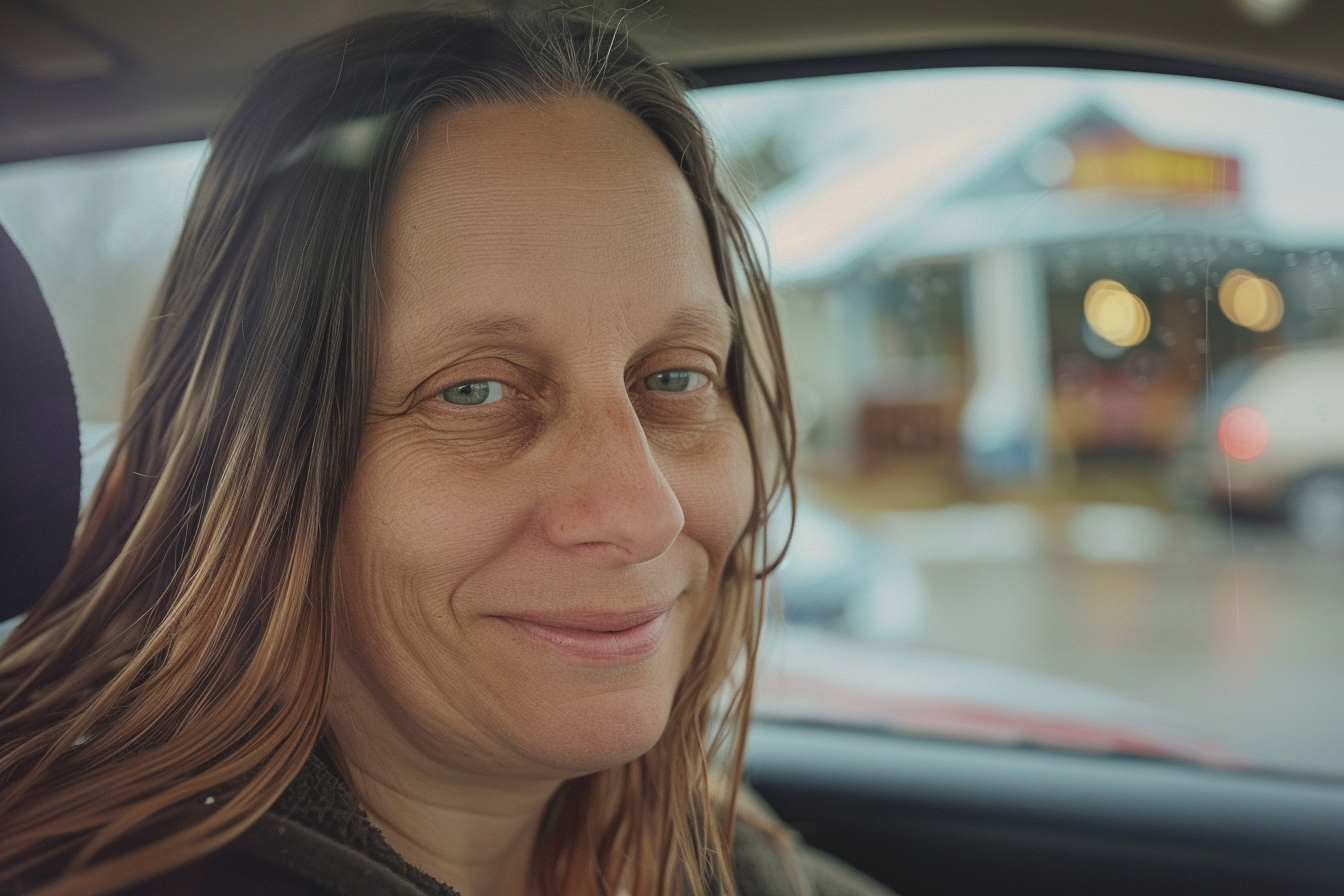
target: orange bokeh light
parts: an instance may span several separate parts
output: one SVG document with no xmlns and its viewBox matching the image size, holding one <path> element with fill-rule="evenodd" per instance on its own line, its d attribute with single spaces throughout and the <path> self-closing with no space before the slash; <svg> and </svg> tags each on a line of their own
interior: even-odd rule
<svg viewBox="0 0 1344 896">
<path fill-rule="evenodd" d="M 1140 343 L 1147 337 L 1151 327 L 1150 313 L 1143 301 L 1131 293 L 1118 281 L 1107 279 L 1095 281 L 1088 289 L 1084 301 L 1084 316 L 1091 330 L 1105 340 L 1119 347 L 1131 347 Z"/>
<path fill-rule="evenodd" d="M 1234 323 L 1256 332 L 1267 332 L 1278 326 L 1284 316 L 1284 303 L 1280 290 L 1272 281 L 1257 276 L 1243 269 L 1234 269 L 1225 275 L 1220 284 L 1218 294 L 1220 307 L 1229 320 Z"/>
</svg>

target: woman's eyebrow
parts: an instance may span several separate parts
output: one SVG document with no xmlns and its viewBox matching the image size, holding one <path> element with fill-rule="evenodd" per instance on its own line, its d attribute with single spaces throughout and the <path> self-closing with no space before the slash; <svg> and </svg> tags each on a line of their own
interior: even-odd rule
<svg viewBox="0 0 1344 896">
<path fill-rule="evenodd" d="M 409 372 L 421 364 L 434 363 L 436 367 L 446 346 L 462 347 L 481 341 L 504 340 L 532 340 L 539 331 L 535 323 L 525 316 L 507 313 L 493 314 L 474 314 L 469 312 L 459 314 L 441 322 L 427 324 L 423 321 L 411 332 L 402 331 L 404 342 L 397 346 L 396 337 L 389 333 L 383 338 L 391 340 L 385 347 L 390 350 L 388 357 L 399 365 L 409 365 L 405 369 Z"/>
<path fill-rule="evenodd" d="M 519 315 L 503 314 L 486 317 L 470 317 L 451 323 L 448 331 L 455 336 L 473 338 L 529 335 L 536 331 L 535 325 L 529 318 Z"/>
<path fill-rule="evenodd" d="M 735 317 L 732 310 L 726 303 L 703 307 L 699 306 L 689 306 L 679 309 L 670 317 L 666 326 L 666 331 L 671 334 L 692 333 L 707 333 L 713 335 L 724 335 L 731 339 L 735 332 Z"/>
</svg>

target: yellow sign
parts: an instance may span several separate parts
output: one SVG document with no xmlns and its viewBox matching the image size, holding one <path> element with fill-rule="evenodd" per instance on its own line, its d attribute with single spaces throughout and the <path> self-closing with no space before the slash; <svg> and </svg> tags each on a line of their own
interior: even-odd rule
<svg viewBox="0 0 1344 896">
<path fill-rule="evenodd" d="M 1237 194 L 1240 189 L 1239 161 L 1232 157 L 1155 147 L 1127 135 L 1121 138 L 1081 141 L 1069 147 L 1075 163 L 1067 186 L 1077 189 L 1121 189 L 1211 195 Z"/>
</svg>

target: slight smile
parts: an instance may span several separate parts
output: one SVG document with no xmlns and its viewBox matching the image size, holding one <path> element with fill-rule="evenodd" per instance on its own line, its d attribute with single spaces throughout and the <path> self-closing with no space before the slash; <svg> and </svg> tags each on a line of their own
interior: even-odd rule
<svg viewBox="0 0 1344 896">
<path fill-rule="evenodd" d="M 510 625 L 516 630 L 562 654 L 583 661 L 602 664 L 615 664 L 637 662 L 653 654 L 661 643 L 669 621 L 673 602 L 632 611 L 612 612 L 575 611 L 571 612 L 536 612 L 491 617 Z"/>
</svg>

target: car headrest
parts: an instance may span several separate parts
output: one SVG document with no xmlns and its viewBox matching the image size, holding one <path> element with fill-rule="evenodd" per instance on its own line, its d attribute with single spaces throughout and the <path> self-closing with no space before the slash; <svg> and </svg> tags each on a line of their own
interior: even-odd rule
<svg viewBox="0 0 1344 896">
<path fill-rule="evenodd" d="M 80 495 L 80 445 L 77 407 L 71 374 L 53 319 L 29 265 L 7 233 L 0 226 L 0 620 L 26 612 L 51 584 L 68 557 L 78 516 Z"/>
</svg>

